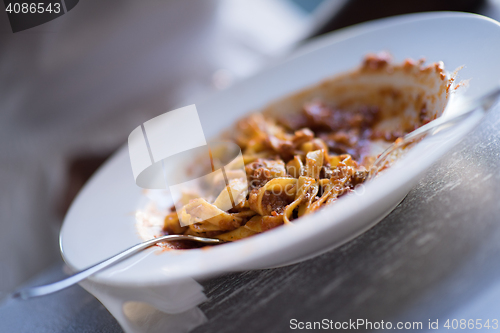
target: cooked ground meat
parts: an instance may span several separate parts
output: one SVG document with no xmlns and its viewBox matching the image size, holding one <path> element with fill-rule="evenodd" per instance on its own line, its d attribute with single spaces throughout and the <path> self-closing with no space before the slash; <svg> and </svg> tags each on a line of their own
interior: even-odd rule
<svg viewBox="0 0 500 333">
<path fill-rule="evenodd" d="M 269 212 L 275 212 L 279 214 L 283 213 L 285 207 L 294 200 L 284 192 L 279 194 L 274 194 L 270 191 L 266 191 L 262 199 L 262 206 Z"/>
<path fill-rule="evenodd" d="M 257 160 L 245 166 L 245 170 L 247 175 L 249 190 L 250 191 L 253 189 L 260 188 L 265 184 L 271 179 L 279 177 L 284 177 L 287 175 L 284 162 L 280 160 L 262 159 L 257 159 Z"/>
</svg>

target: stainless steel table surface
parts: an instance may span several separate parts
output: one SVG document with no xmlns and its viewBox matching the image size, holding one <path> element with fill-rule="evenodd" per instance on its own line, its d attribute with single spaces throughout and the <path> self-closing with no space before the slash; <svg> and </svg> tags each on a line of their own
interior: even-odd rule
<svg viewBox="0 0 500 333">
<path fill-rule="evenodd" d="M 425 329 L 429 321 L 452 319 L 500 319 L 500 161 L 500 107 L 496 107 L 471 134 L 430 168 L 423 178 L 390 215 L 364 234 L 337 249 L 305 262 L 281 268 L 232 274 L 201 282 L 210 300 L 200 306 L 209 321 L 197 328 L 193 332 L 278 332 L 290 330 L 290 319 L 301 321 L 320 321 L 326 318 L 335 322 L 362 319 L 373 321 L 422 321 Z M 24 302 L 11 300 L 0 306 L 0 332 L 121 332 L 120 326 L 99 302 L 78 286 L 48 297 Z M 33 280 L 32 284 L 47 282 L 62 276 L 61 264 L 48 270 Z"/>
</svg>

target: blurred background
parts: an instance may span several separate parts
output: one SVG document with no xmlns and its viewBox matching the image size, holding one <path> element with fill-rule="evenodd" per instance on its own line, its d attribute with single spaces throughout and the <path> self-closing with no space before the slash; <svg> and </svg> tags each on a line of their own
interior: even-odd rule
<svg viewBox="0 0 500 333">
<path fill-rule="evenodd" d="M 313 37 L 360 22 L 400 14 L 425 11 L 450 10 L 474 12 L 500 19 L 500 0 L 423 0 L 415 1 L 385 0 L 378 1 L 358 0 L 122 0 L 112 1 L 82 0 L 68 13 L 48 23 L 13 34 L 6 13 L 0 15 L 0 298 L 37 273 L 61 260 L 58 245 L 58 234 L 66 211 L 81 187 L 104 161 L 125 142 L 131 130 L 146 120 L 180 106 L 191 104 L 200 97 L 223 89 L 269 65 Z"/>
</svg>

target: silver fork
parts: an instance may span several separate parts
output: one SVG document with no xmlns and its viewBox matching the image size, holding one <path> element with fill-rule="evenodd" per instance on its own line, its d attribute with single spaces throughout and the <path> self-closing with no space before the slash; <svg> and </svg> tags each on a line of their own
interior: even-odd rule
<svg viewBox="0 0 500 333">
<path fill-rule="evenodd" d="M 204 243 L 207 244 L 219 244 L 224 242 L 224 241 L 217 239 L 185 235 L 167 235 L 143 242 L 129 248 L 117 254 L 94 265 L 76 273 L 62 280 L 50 284 L 22 289 L 11 294 L 11 298 L 21 299 L 25 300 L 54 293 L 69 287 L 104 269 L 137 253 L 151 246 L 163 241 L 186 240 Z"/>
<path fill-rule="evenodd" d="M 406 147 L 417 142 L 430 134 L 436 133 L 443 129 L 457 125 L 469 117 L 473 112 L 482 112 L 483 117 L 490 110 L 500 95 L 500 86 L 498 86 L 488 93 L 480 97 L 463 101 L 455 108 L 458 108 L 457 115 L 452 117 L 438 118 L 417 129 L 403 137 L 403 139 L 396 143 L 396 142 L 390 146 L 378 157 L 370 168 L 367 180 L 374 178 L 391 160 L 391 156 Z"/>
<path fill-rule="evenodd" d="M 51 294 L 71 286 L 104 269 L 137 253 L 151 246 L 163 241 L 182 240 L 187 240 L 210 244 L 219 244 L 225 242 L 217 239 L 185 235 L 167 235 L 143 242 L 129 248 L 109 258 L 64 279 L 50 284 L 25 289 L 14 292 L 10 297 L 24 300 L 45 295 Z M 491 109 L 491 107 L 500 95 L 500 86 L 492 91 L 478 98 L 466 101 L 458 107 L 460 108 L 458 115 L 450 118 L 439 118 L 421 127 L 405 136 L 402 141 L 393 144 L 382 153 L 376 160 L 371 168 L 367 180 L 375 177 L 378 173 L 386 164 L 389 160 L 391 155 L 398 150 L 442 128 L 456 125 L 465 119 L 472 113 L 480 108 L 484 114 Z"/>
</svg>

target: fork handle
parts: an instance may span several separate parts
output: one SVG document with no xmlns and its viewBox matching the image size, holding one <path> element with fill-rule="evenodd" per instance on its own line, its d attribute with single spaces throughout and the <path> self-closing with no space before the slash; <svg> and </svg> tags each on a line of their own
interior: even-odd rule
<svg viewBox="0 0 500 333">
<path fill-rule="evenodd" d="M 182 240 L 190 240 L 210 244 L 216 244 L 224 242 L 222 240 L 194 236 L 180 235 L 167 235 L 156 238 L 140 243 L 125 250 L 117 254 L 94 265 L 76 273 L 62 280 L 50 284 L 23 289 L 15 292 L 10 297 L 26 300 L 32 298 L 51 294 L 69 287 L 104 269 L 129 257 L 151 246 L 163 241 Z"/>
<path fill-rule="evenodd" d="M 498 86 L 486 94 L 476 98 L 465 101 L 457 107 L 459 112 L 456 116 L 444 118 L 440 117 L 424 125 L 403 137 L 403 140 L 398 143 L 394 143 L 384 151 L 379 156 L 372 165 L 369 172 L 368 179 L 375 177 L 380 170 L 386 163 L 389 156 L 395 151 L 401 147 L 414 141 L 424 137 L 431 132 L 438 130 L 442 126 L 449 127 L 460 123 L 480 108 L 482 109 L 483 115 L 490 110 L 492 106 L 497 100 L 500 95 L 500 86 Z"/>
</svg>

